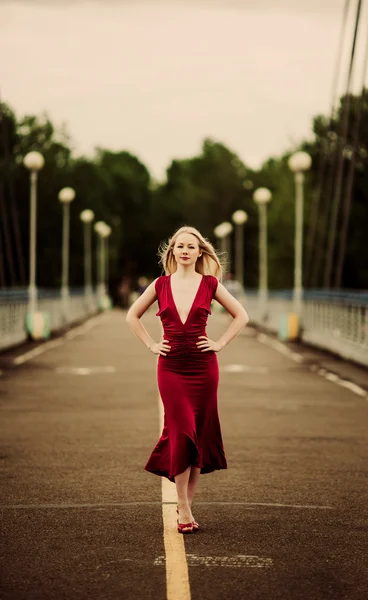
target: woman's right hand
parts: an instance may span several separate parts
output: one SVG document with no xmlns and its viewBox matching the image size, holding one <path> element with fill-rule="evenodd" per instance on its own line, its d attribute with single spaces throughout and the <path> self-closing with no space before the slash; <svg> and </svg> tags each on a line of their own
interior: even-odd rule
<svg viewBox="0 0 368 600">
<path fill-rule="evenodd" d="M 166 356 L 169 351 L 170 351 L 171 347 L 168 345 L 169 343 L 166 339 L 161 342 L 152 344 L 150 348 L 150 350 L 153 354 L 158 355 Z"/>
</svg>

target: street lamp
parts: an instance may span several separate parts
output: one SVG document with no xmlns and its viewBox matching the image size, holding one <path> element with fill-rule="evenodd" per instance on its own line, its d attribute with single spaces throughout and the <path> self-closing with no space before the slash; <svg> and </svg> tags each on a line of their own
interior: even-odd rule
<svg viewBox="0 0 368 600">
<path fill-rule="evenodd" d="M 225 254 L 229 271 L 231 271 L 231 256 L 230 241 L 229 237 L 233 229 L 233 225 L 229 222 L 223 222 L 214 228 L 214 232 L 215 236 L 220 239 L 220 250 Z"/>
<path fill-rule="evenodd" d="M 267 205 L 271 200 L 272 196 L 269 189 L 263 187 L 255 190 L 253 198 L 259 209 L 259 301 L 261 316 L 263 320 L 266 315 L 268 296 L 268 279 L 267 238 Z"/>
<path fill-rule="evenodd" d="M 91 239 L 91 224 L 94 219 L 94 212 L 89 209 L 84 209 L 80 214 L 80 218 L 83 223 L 84 235 L 84 270 L 85 292 L 86 299 L 87 299 L 89 304 L 91 304 L 92 292 L 92 262 Z"/>
<path fill-rule="evenodd" d="M 84 252 L 84 292 L 87 299 L 91 302 L 92 294 L 92 247 L 91 232 L 92 234 L 91 224 L 95 216 L 94 211 L 87 208 L 81 212 L 80 217 L 83 224 Z"/>
<path fill-rule="evenodd" d="M 243 287 L 244 281 L 244 225 L 248 219 L 247 213 L 243 210 L 236 210 L 232 215 L 232 219 L 236 226 L 235 231 L 235 278 Z"/>
<path fill-rule="evenodd" d="M 67 319 L 69 311 L 69 288 L 68 284 L 69 274 L 69 249 L 70 227 L 70 203 L 75 199 L 75 192 L 73 188 L 69 187 L 66 187 L 59 191 L 58 197 L 63 206 L 63 224 L 62 247 L 62 273 L 61 292 L 63 307 L 64 318 Z"/>
<path fill-rule="evenodd" d="M 112 230 L 110 226 L 105 223 L 105 229 L 103 237 L 104 242 L 105 246 L 105 270 L 104 274 L 105 278 L 104 282 L 105 286 L 105 292 L 107 297 L 108 297 L 107 288 L 108 290 L 109 274 L 109 238 L 111 234 Z M 108 303 L 109 305 L 109 301 L 108 299 Z"/>
<path fill-rule="evenodd" d="M 30 314 L 30 319 L 33 319 L 32 315 L 36 312 L 37 306 L 36 268 L 36 253 L 37 237 L 36 233 L 37 223 L 37 178 L 38 172 L 44 167 L 44 157 L 38 152 L 32 151 L 25 156 L 23 161 L 24 165 L 30 172 L 30 228 L 29 251 L 29 281 L 28 310 Z"/>
<path fill-rule="evenodd" d="M 100 303 L 104 293 L 103 286 L 103 272 L 104 258 L 103 235 L 105 222 L 99 221 L 94 224 L 94 229 L 98 236 L 97 249 L 97 283 L 98 299 L 99 303 Z"/>
<path fill-rule="evenodd" d="M 98 300 L 99 308 L 104 309 L 108 307 L 108 297 L 107 297 L 105 281 L 106 277 L 106 246 L 105 239 L 107 239 L 111 232 L 111 228 L 103 221 L 99 221 L 94 224 L 94 229 L 98 236 L 97 262 L 98 284 Z"/>
<path fill-rule="evenodd" d="M 295 153 L 289 158 L 288 163 L 289 168 L 295 175 L 295 185 L 296 189 L 295 202 L 295 240 L 294 263 L 294 278 L 293 301 L 293 310 L 300 320 L 301 314 L 303 287 L 302 267 L 303 253 L 303 215 L 304 209 L 303 205 L 304 201 L 303 196 L 303 192 L 304 172 L 310 169 L 312 161 L 310 155 L 305 152 L 300 151 Z"/>
</svg>

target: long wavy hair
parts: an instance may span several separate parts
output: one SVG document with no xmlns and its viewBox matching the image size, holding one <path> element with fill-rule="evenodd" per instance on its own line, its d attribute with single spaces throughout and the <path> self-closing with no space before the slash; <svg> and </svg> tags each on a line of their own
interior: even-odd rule
<svg viewBox="0 0 368 600">
<path fill-rule="evenodd" d="M 185 233 L 191 234 L 197 238 L 200 249 L 202 253 L 200 257 L 196 260 L 195 270 L 203 275 L 212 275 L 221 281 L 223 276 L 224 264 L 224 260 L 217 252 L 209 240 L 203 237 L 201 233 L 196 228 L 189 226 L 182 226 L 171 236 L 167 242 L 162 242 L 159 248 L 158 255 L 160 259 L 159 261 L 166 275 L 174 273 L 177 269 L 177 264 L 174 257 L 173 250 L 177 238 L 180 234 Z"/>
</svg>

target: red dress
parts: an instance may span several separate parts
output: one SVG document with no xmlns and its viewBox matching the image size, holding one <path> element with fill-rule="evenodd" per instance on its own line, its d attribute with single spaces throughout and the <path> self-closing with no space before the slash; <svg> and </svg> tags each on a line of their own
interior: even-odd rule
<svg viewBox="0 0 368 600">
<path fill-rule="evenodd" d="M 157 314 L 161 319 L 164 330 L 164 339 L 169 341 L 172 350 L 165 356 L 158 356 L 158 386 L 163 403 L 165 416 L 162 434 L 145 467 L 147 471 L 166 477 L 173 481 L 175 476 L 183 472 L 191 465 L 200 467 L 202 473 L 208 473 L 220 469 L 226 469 L 227 465 L 223 446 L 217 406 L 217 394 L 219 375 L 217 356 L 214 351 L 202 352 L 196 346 L 199 336 L 205 335 L 208 316 L 211 312 L 210 305 L 217 288 L 218 280 L 210 275 L 203 275 L 185 324 L 181 321 L 174 300 L 171 288 L 171 276 L 160 276 L 156 283 L 156 289 L 159 307 Z"/>
</svg>

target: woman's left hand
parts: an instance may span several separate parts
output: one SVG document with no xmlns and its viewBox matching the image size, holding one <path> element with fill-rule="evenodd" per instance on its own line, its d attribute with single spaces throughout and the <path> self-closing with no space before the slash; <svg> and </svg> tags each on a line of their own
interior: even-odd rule
<svg viewBox="0 0 368 600">
<path fill-rule="evenodd" d="M 197 347 L 203 352 L 211 351 L 218 352 L 222 349 L 222 347 L 219 342 L 214 341 L 209 338 L 205 336 L 199 336 L 199 339 L 201 339 L 201 341 L 196 343 Z"/>
</svg>

